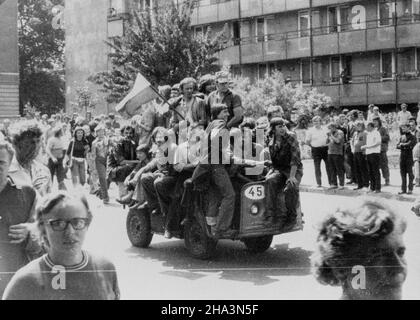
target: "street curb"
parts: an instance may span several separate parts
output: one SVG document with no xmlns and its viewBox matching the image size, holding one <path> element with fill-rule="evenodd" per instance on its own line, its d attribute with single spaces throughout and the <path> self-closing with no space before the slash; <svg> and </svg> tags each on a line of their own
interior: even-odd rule
<svg viewBox="0 0 420 320">
<path fill-rule="evenodd" d="M 323 194 L 330 195 L 335 195 L 351 197 L 362 196 L 369 196 L 398 201 L 411 202 L 416 202 L 416 196 L 411 196 L 407 195 L 407 196 L 393 194 L 388 192 L 382 192 L 378 194 L 372 193 L 367 194 L 367 193 L 362 191 L 345 189 L 346 190 L 339 190 L 337 189 L 329 190 L 326 188 L 318 188 L 310 186 L 302 185 L 299 187 L 300 192 L 313 193 Z"/>
</svg>

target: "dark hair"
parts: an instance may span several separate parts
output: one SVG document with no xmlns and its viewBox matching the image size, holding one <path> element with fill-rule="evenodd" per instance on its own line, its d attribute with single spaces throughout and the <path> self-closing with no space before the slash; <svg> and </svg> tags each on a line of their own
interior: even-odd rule
<svg viewBox="0 0 420 320">
<path fill-rule="evenodd" d="M 41 138 L 43 134 L 43 133 L 37 122 L 33 120 L 26 120 L 24 121 L 20 121 L 14 124 L 11 129 L 12 144 L 15 146 L 19 145 L 19 143 L 23 140 L 30 138 L 35 139 Z"/>
<path fill-rule="evenodd" d="M 209 74 L 205 74 L 207 75 L 202 76 L 199 81 L 199 87 L 198 89 L 200 93 L 206 94 L 206 92 L 205 91 L 207 86 L 215 83 L 215 76 Z"/>
<path fill-rule="evenodd" d="M 95 130 L 98 125 L 98 123 L 94 121 L 90 121 L 92 122 L 88 122 L 90 123 L 88 124 L 91 132 L 95 132 Z"/>
<path fill-rule="evenodd" d="M 78 131 L 82 131 L 83 133 L 82 141 L 84 138 L 85 140 L 85 132 L 83 128 L 84 127 L 79 127 L 81 126 L 77 127 L 74 129 L 74 133 L 73 136 L 76 141 L 77 137 L 77 133 Z"/>
<path fill-rule="evenodd" d="M 244 128 L 248 128 L 252 130 L 254 130 L 256 126 L 256 120 L 254 118 L 248 117 L 247 119 L 246 117 L 240 125 L 241 130 L 242 129 Z"/>
<path fill-rule="evenodd" d="M 384 203 L 383 199 L 364 198 L 356 207 L 342 208 L 338 208 L 332 213 L 326 216 L 320 225 L 315 251 L 312 257 L 312 262 L 317 280 L 323 284 L 336 285 L 342 285 L 350 269 L 355 265 L 359 264 L 363 265 L 364 261 L 368 258 L 368 247 L 370 242 L 380 240 L 393 232 L 404 233 L 406 228 L 406 222 L 402 216 L 398 215 L 396 211 L 388 205 Z"/>
</svg>

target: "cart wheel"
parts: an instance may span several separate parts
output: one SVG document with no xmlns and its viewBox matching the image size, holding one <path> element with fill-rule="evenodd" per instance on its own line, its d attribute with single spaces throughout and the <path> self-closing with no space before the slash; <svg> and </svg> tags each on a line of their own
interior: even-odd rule
<svg viewBox="0 0 420 320">
<path fill-rule="evenodd" d="M 149 247 L 153 237 L 151 231 L 150 214 L 146 211 L 130 210 L 127 217 L 126 226 L 128 237 L 133 246 L 141 248 L 145 248 Z"/>
<path fill-rule="evenodd" d="M 273 238 L 273 236 L 263 236 L 261 237 L 249 238 L 243 239 L 243 241 L 248 250 L 252 253 L 260 253 L 264 252 L 270 248 Z"/>
<path fill-rule="evenodd" d="M 185 244 L 187 249 L 194 258 L 201 259 L 210 259 L 214 254 L 217 242 L 209 237 L 207 235 L 198 222 L 195 219 L 187 224 L 185 230 Z"/>
</svg>

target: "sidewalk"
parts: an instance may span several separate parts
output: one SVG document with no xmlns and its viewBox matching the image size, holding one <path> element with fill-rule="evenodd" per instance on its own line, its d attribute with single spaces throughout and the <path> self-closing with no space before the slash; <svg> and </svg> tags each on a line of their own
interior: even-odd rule
<svg viewBox="0 0 420 320">
<path fill-rule="evenodd" d="M 355 191 L 356 185 L 345 185 L 345 190 L 327 190 L 329 186 L 323 161 L 321 167 L 323 188 L 318 188 L 316 184 L 314 165 L 312 160 L 303 160 L 303 165 L 304 173 L 301 184 L 300 189 L 301 192 L 307 192 L 325 194 L 337 194 L 337 195 L 353 197 L 365 195 L 368 193 L 359 190 Z M 420 187 L 414 187 L 413 194 L 411 195 L 397 195 L 401 190 L 401 179 L 398 167 L 390 163 L 390 181 L 391 185 L 386 187 L 382 185 L 382 192 L 378 194 L 372 193 L 367 194 L 370 196 L 394 200 L 401 201 L 413 202 L 420 199 Z"/>
</svg>

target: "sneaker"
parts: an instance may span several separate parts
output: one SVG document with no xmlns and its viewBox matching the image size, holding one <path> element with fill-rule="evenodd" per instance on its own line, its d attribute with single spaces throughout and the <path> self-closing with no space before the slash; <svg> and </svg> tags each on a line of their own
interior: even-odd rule
<svg viewBox="0 0 420 320">
<path fill-rule="evenodd" d="M 334 186 L 331 186 L 327 189 L 329 190 L 333 190 L 338 188 L 338 186 L 332 185 Z"/>
<path fill-rule="evenodd" d="M 340 186 L 339 188 L 338 186 L 338 190 L 345 190 L 345 187 L 344 186 Z"/>
<path fill-rule="evenodd" d="M 413 193 L 413 191 L 409 190 L 407 193 L 407 194 L 412 195 Z"/>
<path fill-rule="evenodd" d="M 408 192 L 403 191 L 399 192 L 398 191 L 398 195 L 408 194 L 406 193 Z"/>
<path fill-rule="evenodd" d="M 375 190 L 374 193 L 381 193 L 381 191 L 379 190 Z"/>
</svg>

